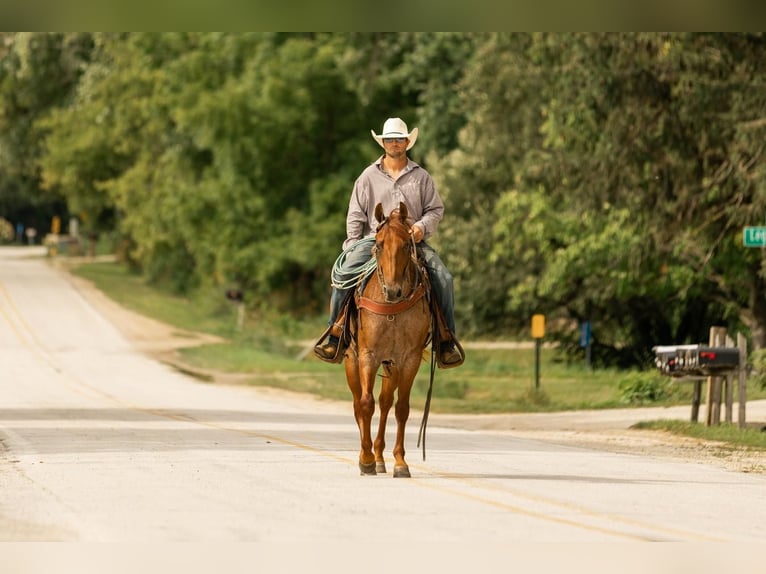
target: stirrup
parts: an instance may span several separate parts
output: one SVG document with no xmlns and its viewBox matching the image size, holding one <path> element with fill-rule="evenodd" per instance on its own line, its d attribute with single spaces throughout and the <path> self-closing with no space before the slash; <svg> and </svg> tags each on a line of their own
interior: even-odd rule
<svg viewBox="0 0 766 574">
<path fill-rule="evenodd" d="M 454 368 L 462 365 L 465 361 L 465 352 L 459 341 L 454 336 L 446 341 L 439 343 L 431 343 L 438 346 L 438 350 L 435 354 L 438 367 L 444 369 Z M 441 345 L 451 343 L 460 356 L 460 360 L 450 363 L 446 363 L 442 361 Z"/>
<path fill-rule="evenodd" d="M 343 327 L 337 323 L 334 323 L 325 330 L 316 342 L 313 348 L 314 355 L 319 359 L 325 362 L 336 364 L 342 362 L 345 355 L 345 348 L 342 343 L 343 337 Z M 333 335 L 332 331 L 336 326 L 340 332 L 334 356 L 328 357 L 320 353 L 319 349 L 324 346 L 324 342 L 329 336 Z"/>
</svg>

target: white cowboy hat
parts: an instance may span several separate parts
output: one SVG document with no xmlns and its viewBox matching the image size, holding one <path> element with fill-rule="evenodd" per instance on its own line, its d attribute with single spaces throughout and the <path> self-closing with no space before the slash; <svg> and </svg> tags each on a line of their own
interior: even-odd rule
<svg viewBox="0 0 766 574">
<path fill-rule="evenodd" d="M 383 148 L 383 139 L 388 138 L 403 137 L 407 138 L 409 142 L 406 149 L 409 150 L 414 146 L 418 136 L 418 127 L 415 128 L 409 133 L 406 123 L 399 118 L 388 118 L 383 125 L 383 129 L 381 134 L 375 134 L 374 130 L 371 130 L 372 136 L 378 143 Z"/>
</svg>

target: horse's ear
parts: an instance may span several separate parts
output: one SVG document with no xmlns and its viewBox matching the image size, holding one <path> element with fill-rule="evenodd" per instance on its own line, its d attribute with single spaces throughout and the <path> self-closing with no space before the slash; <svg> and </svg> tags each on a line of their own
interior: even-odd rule
<svg viewBox="0 0 766 574">
<path fill-rule="evenodd" d="M 384 221 L 385 217 L 383 210 L 382 203 L 378 203 L 375 208 L 375 217 L 378 222 L 381 223 Z"/>
<path fill-rule="evenodd" d="M 408 215 L 408 211 L 405 203 L 401 202 L 400 201 L 399 208 L 399 212 L 400 218 L 402 222 L 406 222 Z"/>
</svg>

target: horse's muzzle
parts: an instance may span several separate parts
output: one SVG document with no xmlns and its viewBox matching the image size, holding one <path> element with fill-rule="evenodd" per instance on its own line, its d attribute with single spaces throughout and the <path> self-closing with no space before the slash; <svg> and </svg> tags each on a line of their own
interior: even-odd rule
<svg viewBox="0 0 766 574">
<path fill-rule="evenodd" d="M 399 302 L 402 298 L 403 290 L 401 286 L 396 287 L 392 288 L 384 285 L 382 289 L 385 300 L 388 303 L 395 303 Z"/>
</svg>

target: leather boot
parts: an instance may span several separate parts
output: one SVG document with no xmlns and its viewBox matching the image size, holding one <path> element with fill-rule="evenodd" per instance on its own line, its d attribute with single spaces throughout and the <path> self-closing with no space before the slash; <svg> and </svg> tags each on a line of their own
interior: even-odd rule
<svg viewBox="0 0 766 574">
<path fill-rule="evenodd" d="M 449 339 L 451 340 L 441 342 L 439 346 L 438 363 L 439 367 L 444 369 L 457 367 L 463 364 L 465 360 L 465 355 L 461 345 L 454 339 Z"/>
<path fill-rule="evenodd" d="M 338 349 L 339 339 L 340 338 L 330 335 L 328 342 L 314 346 L 314 352 L 317 357 L 323 360 L 332 362 L 336 357 Z"/>
<path fill-rule="evenodd" d="M 338 347 L 343 327 L 344 314 L 341 314 L 340 320 L 334 323 L 325 335 L 329 335 L 327 342 L 324 342 L 324 335 L 314 347 L 314 354 L 322 360 L 329 362 L 337 362 Z"/>
</svg>

